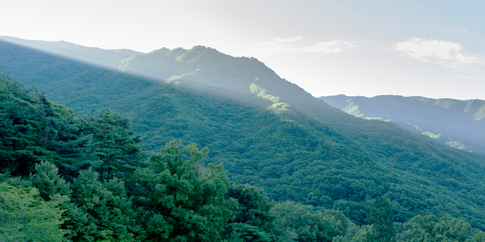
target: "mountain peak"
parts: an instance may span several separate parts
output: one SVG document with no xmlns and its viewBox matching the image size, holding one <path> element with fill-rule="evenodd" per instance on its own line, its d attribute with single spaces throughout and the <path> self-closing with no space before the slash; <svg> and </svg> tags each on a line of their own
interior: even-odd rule
<svg viewBox="0 0 485 242">
<path fill-rule="evenodd" d="M 271 69 L 255 58 L 247 57 L 236 57 L 225 54 L 213 48 L 198 45 L 189 49 L 177 48 L 172 50 L 164 48 L 145 54 L 131 57 L 119 62 L 119 69 L 125 72 L 146 77 L 157 81 L 166 82 L 187 89 L 220 97 L 234 101 L 262 105 L 275 110 L 284 110 L 279 107 L 291 105 L 286 103 L 296 92 L 310 99 L 314 98 L 297 86 L 281 78 Z"/>
</svg>

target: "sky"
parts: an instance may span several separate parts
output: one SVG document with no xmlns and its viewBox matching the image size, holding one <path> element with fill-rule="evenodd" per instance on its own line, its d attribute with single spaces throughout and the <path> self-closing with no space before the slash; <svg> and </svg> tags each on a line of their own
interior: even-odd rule
<svg viewBox="0 0 485 242">
<path fill-rule="evenodd" d="M 298 85 L 316 97 L 343 94 L 351 96 L 401 95 L 406 96 L 423 96 L 432 98 L 485 99 L 485 13 L 485 1 L 441 1 L 335 0 L 181 0 L 174 1 L 156 0 L 127 1 L 123 0 L 0 0 L 3 11 L 0 15 L 0 36 L 11 36 L 24 39 L 55 41 L 62 40 L 86 46 L 108 49 L 130 49 L 147 52 L 164 47 L 169 48 L 183 47 L 188 49 L 198 45 L 209 46 L 229 55 L 254 57 L 263 62 L 283 78 Z"/>
</svg>

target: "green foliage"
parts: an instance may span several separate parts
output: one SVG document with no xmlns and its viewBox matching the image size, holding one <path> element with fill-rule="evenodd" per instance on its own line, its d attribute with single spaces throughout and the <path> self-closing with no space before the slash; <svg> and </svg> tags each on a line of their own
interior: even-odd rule
<svg viewBox="0 0 485 242">
<path fill-rule="evenodd" d="M 2 125 L 2 134 L 0 140 L 0 153 L 3 171 L 12 171 L 15 173 L 26 173 L 33 168 L 33 164 L 43 159 L 53 159 L 56 154 L 44 145 L 40 145 L 41 142 L 46 143 L 48 138 L 42 137 L 42 131 L 46 129 L 46 117 L 47 113 L 41 114 L 38 105 L 41 97 L 32 95 L 33 90 L 24 88 L 20 83 L 16 82 L 9 76 L 0 76 L 0 116 Z"/>
<path fill-rule="evenodd" d="M 40 197 L 37 189 L 30 187 L 18 187 L 11 185 L 6 182 L 0 182 L 0 241 L 64 241 L 64 235 L 67 232 L 59 228 L 65 220 L 62 217 L 63 210 L 60 209 L 60 204 L 68 200 L 68 196 L 55 195 L 50 197 L 50 201 L 43 201 Z"/>
<path fill-rule="evenodd" d="M 369 238 L 372 232 L 372 226 L 366 225 L 364 225 L 359 228 L 357 227 L 352 227 L 345 236 L 340 235 L 333 238 L 332 242 L 373 242 L 373 240 Z"/>
<path fill-rule="evenodd" d="M 248 242 L 252 241 L 257 242 L 268 242 L 272 241 L 268 235 L 259 228 L 255 226 L 252 226 L 246 223 L 232 223 L 228 225 L 228 227 L 227 231 L 230 231 L 226 237 L 230 238 L 224 241 L 243 242 Z"/>
<path fill-rule="evenodd" d="M 272 209 L 271 212 L 275 217 L 274 224 L 275 227 L 280 229 L 282 237 L 292 237 L 296 239 L 296 241 L 332 241 L 332 238 L 340 235 L 342 236 L 346 234 L 348 229 L 355 225 L 340 211 L 328 210 L 324 212 L 317 210 L 311 206 L 298 204 L 293 202 L 277 203 Z"/>
<path fill-rule="evenodd" d="M 123 182 L 115 178 L 101 182 L 99 178 L 99 174 L 91 169 L 80 171 L 79 176 L 75 178 L 72 187 L 73 192 L 72 197 L 72 201 L 75 206 L 70 205 L 66 215 L 71 219 L 68 227 L 71 231 L 71 236 L 73 240 L 95 241 L 105 239 L 111 236 L 115 241 L 135 241 L 135 237 L 137 233 L 141 234 L 140 229 L 136 224 L 135 218 L 136 214 L 132 205 L 131 199 L 127 196 Z"/>
<path fill-rule="evenodd" d="M 44 94 L 37 91 L 33 88 L 29 89 L 8 76 L 0 76 L 0 122 L 4 128 L 0 132 L 0 160 L 3 171 L 10 171 L 14 174 L 21 174 L 26 175 L 34 170 L 35 165 L 42 161 L 51 161 L 59 166 L 64 176 L 71 179 L 79 169 L 84 169 L 90 166 L 98 167 L 102 175 L 106 170 L 108 178 L 112 178 L 114 174 L 122 175 L 128 171 L 130 173 L 140 165 L 144 156 L 140 145 L 141 137 L 135 135 L 131 129 L 131 122 L 117 113 L 105 109 L 99 113 L 99 118 L 89 115 L 81 119 L 71 110 L 59 105 L 51 103 Z"/>
<path fill-rule="evenodd" d="M 244 241 L 263 241 L 270 240 L 271 233 L 277 236 L 279 231 L 275 231 L 272 223 L 274 218 L 270 212 L 273 205 L 260 189 L 249 185 L 233 184 L 224 196 L 235 199 L 238 203 L 238 207 L 233 211 L 235 216 L 227 227 L 225 233 L 228 238 L 236 238 L 240 237 Z"/>
<path fill-rule="evenodd" d="M 88 136 L 83 136 L 79 131 L 79 121 L 75 116 L 74 112 L 62 106 L 51 103 L 46 97 L 44 93 L 41 93 L 32 88 L 28 89 L 21 84 L 14 80 L 9 76 L 0 75 L 0 122 L 3 126 L 0 132 L 0 160 L 3 171 L 10 171 L 14 174 L 21 174 L 26 175 L 33 170 L 35 165 L 43 160 L 49 160 L 59 165 L 69 164 L 74 160 L 84 158 L 82 152 L 88 149 L 90 140 Z"/>
<path fill-rule="evenodd" d="M 479 232 L 474 235 L 469 223 L 459 219 L 454 218 L 449 215 L 444 216 L 438 220 L 435 215 L 430 215 L 422 216 L 418 215 L 406 223 L 404 227 L 404 231 L 398 235 L 399 241 L 421 241 L 428 242 L 435 241 L 439 242 L 444 241 L 455 241 L 459 242 L 470 241 L 483 241 L 479 239 L 483 237 L 483 232 Z"/>
<path fill-rule="evenodd" d="M 245 184 L 233 184 L 230 188 L 225 195 L 227 199 L 228 198 L 235 198 L 238 202 L 238 207 L 235 211 L 235 218 L 231 221 L 238 223 L 246 223 L 250 225 L 265 229 L 269 232 L 273 218 L 270 213 L 270 209 L 274 206 L 269 201 L 268 197 L 265 196 L 262 190 L 256 187 Z"/>
<path fill-rule="evenodd" d="M 379 197 L 375 199 L 369 218 L 369 220 L 372 224 L 372 231 L 369 236 L 370 240 L 378 242 L 389 242 L 396 241 L 396 231 L 394 227 L 394 221 L 392 216 L 392 212 L 389 203 L 385 197 Z"/>
<path fill-rule="evenodd" d="M 481 231 L 480 231 L 476 233 L 475 233 L 470 242 L 481 242 L 485 241 L 485 232 Z"/>
<path fill-rule="evenodd" d="M 91 134 L 94 145 L 94 153 L 101 162 L 100 164 L 95 166 L 99 171 L 102 181 L 104 172 L 106 171 L 108 179 L 113 178 L 113 174 L 118 172 L 122 177 L 124 173 L 130 173 L 142 164 L 143 154 L 140 143 L 141 141 L 141 137 L 136 135 L 131 129 L 131 121 L 128 119 L 123 117 L 119 114 L 108 109 L 98 112 L 99 118 L 89 115 L 85 120 L 87 133 Z"/>
<path fill-rule="evenodd" d="M 42 162 L 35 165 L 35 174 L 31 174 L 30 177 L 33 186 L 35 186 L 39 191 L 41 197 L 45 200 L 49 200 L 51 196 L 56 195 L 63 195 L 70 196 L 71 192 L 69 185 L 64 179 L 59 176 L 58 172 L 58 168 L 53 164 L 46 162 Z"/>
<path fill-rule="evenodd" d="M 173 141 L 166 144 L 165 148 L 162 148 L 160 153 L 152 155 L 150 159 L 150 167 L 142 170 L 136 170 L 135 175 L 141 185 L 142 193 L 146 196 L 141 199 L 149 211 L 146 215 L 146 220 L 148 224 L 148 232 L 150 240 L 175 241 L 217 241 L 222 239 L 221 234 L 227 224 L 233 217 L 233 210 L 237 204 L 236 199 L 226 199 L 225 195 L 230 187 L 230 181 L 222 166 L 209 164 L 206 169 L 202 166 L 202 158 L 208 154 L 208 148 L 200 150 L 193 144 L 180 148 L 180 142 Z"/>
</svg>

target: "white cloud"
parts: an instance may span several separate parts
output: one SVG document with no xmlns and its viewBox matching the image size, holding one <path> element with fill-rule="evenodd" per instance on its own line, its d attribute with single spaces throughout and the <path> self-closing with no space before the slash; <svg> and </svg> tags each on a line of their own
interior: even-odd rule
<svg viewBox="0 0 485 242">
<path fill-rule="evenodd" d="M 272 39 L 276 41 L 276 42 L 287 43 L 292 43 L 294 42 L 301 41 L 303 38 L 299 36 L 297 37 L 286 38 L 282 38 L 278 37 Z"/>
<path fill-rule="evenodd" d="M 463 72 L 472 73 L 483 72 L 483 68 L 485 67 L 485 59 L 482 57 L 473 56 L 462 52 L 462 47 L 460 44 L 453 42 L 438 40 L 428 40 L 420 38 L 412 38 L 407 41 L 394 44 L 393 48 L 403 54 L 417 59 L 423 62 L 438 64 L 447 68 L 451 68 Z"/>
<path fill-rule="evenodd" d="M 274 38 L 273 41 L 265 41 L 257 43 L 252 49 L 258 56 L 263 55 L 270 55 L 286 53 L 319 53 L 328 54 L 337 53 L 345 50 L 351 48 L 356 47 L 356 45 L 348 41 L 338 40 L 323 42 L 311 43 L 313 44 L 303 43 L 303 37 L 295 37 L 286 39 L 280 38 Z"/>
<path fill-rule="evenodd" d="M 350 48 L 356 47 L 357 46 L 347 41 L 335 40 L 337 41 L 322 42 L 318 42 L 317 44 L 309 46 L 293 48 L 290 48 L 289 51 L 294 52 L 318 52 L 327 54 L 336 53 L 337 53 Z"/>
</svg>

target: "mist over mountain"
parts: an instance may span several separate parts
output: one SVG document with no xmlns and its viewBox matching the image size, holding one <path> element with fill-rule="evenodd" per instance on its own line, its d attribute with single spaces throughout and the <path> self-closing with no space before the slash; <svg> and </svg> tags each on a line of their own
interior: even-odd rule
<svg viewBox="0 0 485 242">
<path fill-rule="evenodd" d="M 210 150 L 206 163 L 223 164 L 233 182 L 252 185 L 262 188 L 269 198 L 279 202 L 294 201 L 324 209 L 338 209 L 358 225 L 369 223 L 368 215 L 376 198 L 383 196 L 389 199 L 395 221 L 403 223 L 416 216 L 433 214 L 440 217 L 448 214 L 465 219 L 476 228 L 485 229 L 485 187 L 485 156 L 449 147 L 428 137 L 411 132 L 391 122 L 358 118 L 339 110 L 348 106 L 346 97 L 340 97 L 346 104 L 336 101 L 328 101 L 336 108 L 317 98 L 313 97 L 295 84 L 281 78 L 263 63 L 254 58 L 229 56 L 211 48 L 200 46 L 189 49 L 161 49 L 145 54 L 126 52 L 122 54 L 111 51 L 90 52 L 94 56 L 110 53 L 112 57 L 91 65 L 80 57 L 64 58 L 0 40 L 0 67 L 26 85 L 34 84 L 52 100 L 81 113 L 85 110 L 97 114 L 107 108 L 120 113 L 131 120 L 133 130 L 144 136 L 144 150 L 157 153 L 168 141 L 182 139 L 184 144 L 195 143 Z M 421 116 L 422 123 L 414 124 L 433 134 L 447 134 L 431 129 L 435 120 L 443 130 L 450 125 L 440 120 L 446 113 L 433 108 L 445 106 L 457 112 L 467 110 L 464 115 L 452 120 L 465 126 L 475 121 L 480 123 L 480 102 L 470 102 L 464 106 L 457 101 L 436 100 L 417 98 L 407 101 L 416 106 L 409 106 L 400 112 L 411 114 L 418 107 L 428 107 L 431 119 Z M 117 70 L 100 68 L 98 63 L 116 63 Z M 355 109 L 367 116 L 366 109 Z M 54 47 L 61 43 L 48 43 Z M 477 150 L 478 145 L 468 145 Z M 383 109 L 380 114 L 389 113 Z"/>
<path fill-rule="evenodd" d="M 117 67 L 116 62 L 134 55 L 141 54 L 141 52 L 125 49 L 120 49 L 108 50 L 92 47 L 87 47 L 63 41 L 58 41 L 54 42 L 37 40 L 25 40 L 8 36 L 0 36 L 0 40 L 30 48 L 40 51 L 48 53 L 52 55 L 57 55 L 69 59 L 103 67 L 113 69 Z"/>
<path fill-rule="evenodd" d="M 371 98 L 339 95 L 337 96 L 319 97 L 332 106 L 339 108 L 348 113 L 361 118 L 376 118 L 393 122 L 411 131 L 431 137 L 458 149 L 471 150 L 485 154 L 485 100 L 434 99 L 416 96 L 412 97 L 392 96 L 378 96 Z"/>
</svg>

